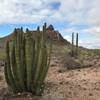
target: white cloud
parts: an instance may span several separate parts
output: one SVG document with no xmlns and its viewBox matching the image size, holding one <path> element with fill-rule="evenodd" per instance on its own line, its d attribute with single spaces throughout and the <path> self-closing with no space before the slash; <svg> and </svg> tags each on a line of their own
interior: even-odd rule
<svg viewBox="0 0 100 100">
<path fill-rule="evenodd" d="M 46 18 L 50 13 L 51 15 L 53 11 L 50 11 L 50 9 L 48 5 L 47 7 L 48 3 L 44 2 L 44 0 L 36 0 L 38 1 L 34 0 L 19 0 L 21 1 L 17 0 L 4 0 L 2 1 L 0 0 L 0 24 L 9 23 L 16 23 L 14 24 L 19 23 L 34 23 L 39 22 Z"/>
<path fill-rule="evenodd" d="M 73 32 L 78 33 L 76 32 L 81 33 L 85 33 L 89 34 L 95 38 L 93 40 L 91 40 L 91 37 L 88 37 L 88 41 L 82 40 L 84 41 L 79 44 L 87 47 L 95 46 L 96 47 L 95 45 L 97 45 L 99 48 L 100 46 L 98 46 L 100 43 L 100 15 L 99 11 L 100 7 L 100 0 L 66 0 L 68 1 L 64 0 L 60 0 L 61 2 L 61 6 L 59 10 L 60 11 L 58 11 L 53 15 L 52 16 L 52 20 L 51 18 L 50 22 L 61 22 L 68 23 L 68 24 L 73 26 L 74 25 L 75 27 L 67 28 L 62 30 L 61 33 L 71 33 Z M 84 25 L 89 26 L 82 29 L 79 29 L 79 26 L 77 30 L 76 28 L 76 24 L 77 25 Z M 65 38 L 70 41 L 69 36 L 64 35 L 64 39 Z"/>
<path fill-rule="evenodd" d="M 83 46 L 84 47 L 93 49 L 94 48 L 100 48 L 100 39 L 99 38 L 97 39 L 98 38 L 94 39 L 88 39 L 90 40 L 84 39 L 80 39 L 79 37 L 79 46 Z M 64 38 L 67 39 L 71 44 L 72 39 L 71 36 L 67 35 L 65 35 Z"/>
<path fill-rule="evenodd" d="M 100 0 L 19 0 L 0 0 L 0 23 L 20 23 L 25 21 L 26 23 L 33 22 L 38 22 L 47 18 L 49 20 L 52 22 L 57 22 L 61 21 L 66 23 L 69 22 L 71 24 L 79 24 L 86 23 L 90 25 L 100 25 L 100 15 L 99 11 L 100 7 Z M 61 4 L 59 10 L 55 11 L 53 8 L 52 10 L 49 4 L 53 2 L 60 2 Z"/>
<path fill-rule="evenodd" d="M 94 48 L 98 48 L 99 47 L 100 49 L 100 40 L 95 39 L 93 40 L 87 40 L 83 41 L 85 40 L 80 40 L 79 43 L 80 46 L 82 46 L 93 49 Z"/>
<path fill-rule="evenodd" d="M 66 35 L 63 37 L 71 43 L 71 37 L 68 35 Z"/>
<path fill-rule="evenodd" d="M 83 30 L 83 32 L 89 33 L 93 35 L 98 38 L 99 36 L 100 38 L 100 26 L 93 26 L 95 27 L 88 28 Z"/>
<path fill-rule="evenodd" d="M 62 33 L 67 32 L 80 32 L 78 33 L 86 32 L 87 34 L 91 34 L 94 36 L 95 36 L 94 44 L 100 43 L 99 39 L 100 37 L 100 15 L 99 11 L 100 7 L 100 0 L 19 0 L 0 0 L 0 24 L 6 24 L 11 23 L 9 24 L 26 23 L 38 23 L 44 21 L 44 20 L 50 23 L 57 23 L 61 22 L 68 25 L 72 25 L 76 26 L 77 25 L 82 25 L 84 24 L 90 27 L 88 28 L 80 29 L 76 29 L 75 27 L 64 29 L 63 31 L 61 30 Z M 52 9 L 51 4 L 54 2 L 60 2 L 61 5 L 60 6 L 58 10 Z M 65 38 L 69 38 L 68 36 L 66 37 L 65 35 Z M 89 44 L 89 42 L 87 41 L 88 46 Z M 91 41 L 90 43 L 92 44 Z M 86 43 L 84 43 L 85 44 L 86 46 Z"/>
<path fill-rule="evenodd" d="M 67 28 L 62 30 L 61 33 L 66 33 L 64 34 L 63 35 L 65 39 L 66 39 L 71 43 L 72 38 L 71 37 L 72 32 L 77 33 L 79 33 L 79 45 L 82 46 L 89 48 L 100 48 L 100 28 L 99 27 L 95 27 L 84 29 L 77 29 L 74 27 L 70 28 Z M 89 36 L 87 35 L 85 34 L 89 34 Z"/>
</svg>

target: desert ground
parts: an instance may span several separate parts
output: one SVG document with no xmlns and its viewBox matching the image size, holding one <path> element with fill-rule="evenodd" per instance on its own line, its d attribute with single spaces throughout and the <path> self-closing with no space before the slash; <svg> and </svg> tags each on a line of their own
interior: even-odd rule
<svg viewBox="0 0 100 100">
<path fill-rule="evenodd" d="M 49 69 L 49 71 L 45 81 L 45 85 L 46 84 L 44 92 L 42 96 L 33 96 L 29 93 L 25 93 L 21 94 L 20 93 L 16 95 L 9 93 L 4 77 L 3 72 L 3 68 L 5 67 L 0 67 L 0 100 L 100 100 L 100 64 L 97 65 L 99 66 L 93 66 L 86 68 L 77 69 L 71 70 L 67 70 L 66 68 L 62 68 L 62 66 L 60 60 L 56 58 L 54 58 L 52 64 L 52 65 Z M 98 60 L 95 60 L 95 63 L 97 63 L 99 62 L 99 58 Z"/>
</svg>

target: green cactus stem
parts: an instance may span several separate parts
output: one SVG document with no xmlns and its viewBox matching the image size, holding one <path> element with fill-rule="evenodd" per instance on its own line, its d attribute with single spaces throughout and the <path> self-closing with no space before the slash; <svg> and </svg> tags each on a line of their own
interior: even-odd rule
<svg viewBox="0 0 100 100">
<path fill-rule="evenodd" d="M 9 46 L 9 42 L 7 42 L 6 46 L 6 50 L 7 60 L 5 66 L 5 77 L 8 85 L 13 91 L 14 92 L 32 92 L 32 93 L 37 95 L 41 95 L 44 89 L 44 81 L 48 71 L 50 62 L 52 46 L 50 42 L 49 53 L 48 51 L 46 39 L 45 35 L 46 31 L 46 24 L 44 24 L 43 29 L 43 31 L 41 32 L 39 27 L 38 26 L 37 31 L 36 38 L 34 39 L 31 32 L 27 29 L 26 28 L 26 33 L 23 32 L 23 28 L 22 28 L 19 30 L 15 29 L 12 44 L 12 46 Z"/>
<path fill-rule="evenodd" d="M 78 32 L 76 35 L 76 55 L 78 55 Z"/>
</svg>

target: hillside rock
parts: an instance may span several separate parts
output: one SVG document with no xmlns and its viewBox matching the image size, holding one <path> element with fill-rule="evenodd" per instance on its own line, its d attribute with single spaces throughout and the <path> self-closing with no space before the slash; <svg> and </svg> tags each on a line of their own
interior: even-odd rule
<svg viewBox="0 0 100 100">
<path fill-rule="evenodd" d="M 53 25 L 50 25 L 47 27 L 46 33 L 45 35 L 47 39 L 49 41 L 49 40 L 52 40 L 54 43 L 65 44 L 65 45 L 69 45 L 70 43 L 62 37 L 62 35 L 59 33 L 60 32 L 54 29 Z M 3 38 L 0 39 L 0 41 L 4 41 L 2 43 L 0 42 L 0 47 L 3 47 L 2 45 L 4 45 L 4 44 L 6 41 L 12 41 L 12 37 L 13 37 L 14 31 L 9 35 Z M 36 37 L 36 30 L 29 30 L 33 34 L 33 38 L 35 38 Z M 20 29 L 20 28 L 18 28 L 16 29 L 17 32 L 20 32 L 22 28 Z M 3 44 L 2 44 L 3 43 Z"/>
<path fill-rule="evenodd" d="M 49 25 L 47 28 L 47 30 L 53 31 L 54 29 L 53 25 Z"/>
</svg>

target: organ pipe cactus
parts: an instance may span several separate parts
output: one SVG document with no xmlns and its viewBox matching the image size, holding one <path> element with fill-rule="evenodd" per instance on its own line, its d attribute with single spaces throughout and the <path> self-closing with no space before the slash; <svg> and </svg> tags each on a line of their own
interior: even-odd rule
<svg viewBox="0 0 100 100">
<path fill-rule="evenodd" d="M 6 57 L 5 72 L 5 76 L 8 86 L 12 89 L 14 93 L 23 92 L 31 92 L 36 95 L 41 95 L 43 91 L 44 87 L 44 81 L 49 68 L 50 61 L 52 48 L 52 44 L 50 42 L 49 50 L 48 50 L 46 42 L 45 35 L 44 35 L 46 31 L 46 25 L 43 26 L 43 30 L 44 31 L 40 32 L 39 27 L 38 27 L 36 35 L 37 35 L 35 39 L 33 39 L 32 34 L 27 28 L 26 34 L 25 32 L 24 34 L 22 27 L 20 31 L 15 30 L 14 34 L 12 48 L 9 44 L 9 42 L 6 43 L 6 53 L 7 57 Z"/>
</svg>

